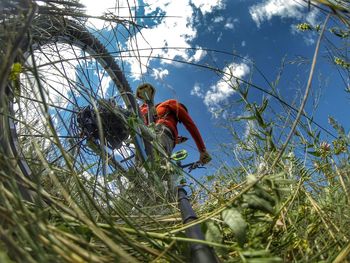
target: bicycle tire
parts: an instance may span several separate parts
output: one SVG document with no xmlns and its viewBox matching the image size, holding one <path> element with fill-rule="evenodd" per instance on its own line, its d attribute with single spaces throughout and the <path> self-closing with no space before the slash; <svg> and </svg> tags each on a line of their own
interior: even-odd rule
<svg viewBox="0 0 350 263">
<path fill-rule="evenodd" d="M 83 26 L 77 22 L 61 17 L 49 17 L 40 15 L 36 18 L 35 23 L 41 25 L 38 27 L 32 27 L 30 33 L 31 39 L 26 41 L 21 48 L 21 53 L 25 54 L 27 52 L 40 49 L 41 47 L 50 43 L 63 43 L 77 47 L 87 52 L 97 61 L 102 65 L 118 89 L 123 101 L 126 105 L 128 109 L 138 115 L 138 107 L 129 84 L 120 68 L 108 51 L 104 45 Z M 16 169 L 29 179 L 33 180 L 32 170 L 27 159 L 23 156 L 16 128 L 14 107 L 14 91 L 9 85 L 6 91 L 7 97 L 7 101 L 3 100 L 0 103 L 0 108 L 4 109 L 4 111 L 10 114 L 0 114 L 0 131 L 2 131 L 0 138 L 0 146 L 3 153 L 6 156 L 15 164 Z M 19 184 L 20 190 L 24 199 L 29 199 L 28 191 Z M 144 147 L 140 141 L 136 143 L 136 147 Z"/>
</svg>

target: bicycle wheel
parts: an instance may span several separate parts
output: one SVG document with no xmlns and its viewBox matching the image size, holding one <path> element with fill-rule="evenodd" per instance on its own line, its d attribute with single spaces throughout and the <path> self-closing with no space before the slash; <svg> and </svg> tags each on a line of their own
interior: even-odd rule
<svg viewBox="0 0 350 263">
<path fill-rule="evenodd" d="M 124 75 L 112 56 L 107 51 L 103 44 L 84 27 L 76 22 L 57 17 L 38 16 L 35 20 L 30 32 L 31 41 L 24 44 L 16 66 L 21 67 L 21 73 L 7 86 L 7 99 L 2 101 L 1 107 L 4 113 L 0 115 L 1 145 L 3 151 L 11 160 L 15 161 L 24 176 L 33 179 L 33 174 L 42 174 L 48 167 L 52 171 L 68 175 L 74 172 L 85 177 L 87 181 L 96 183 L 104 175 L 103 180 L 112 175 L 120 174 L 124 175 L 128 169 L 135 166 L 135 159 L 136 151 L 140 152 L 141 156 L 145 156 L 142 140 L 137 135 L 130 136 L 126 130 L 130 128 L 124 118 L 120 116 L 120 112 L 126 112 L 138 113 L 138 108 L 129 85 Z M 109 100 L 115 107 L 108 107 L 104 105 L 110 116 L 115 115 L 120 117 L 115 125 L 108 128 L 119 128 L 123 133 L 118 144 L 107 142 L 108 135 L 100 113 L 101 102 Z M 97 121 L 97 139 L 92 143 L 78 118 L 88 107 Z M 119 188 L 123 183 L 119 179 L 108 185 L 111 188 Z"/>
</svg>

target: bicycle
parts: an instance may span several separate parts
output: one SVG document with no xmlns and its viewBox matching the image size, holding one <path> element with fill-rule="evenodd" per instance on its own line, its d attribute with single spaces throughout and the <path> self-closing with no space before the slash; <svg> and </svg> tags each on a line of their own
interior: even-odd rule
<svg viewBox="0 0 350 263">
<path fill-rule="evenodd" d="M 132 181 L 138 186 L 147 187 L 144 182 L 151 178 L 158 186 L 162 186 L 162 176 L 151 171 L 159 167 L 159 161 L 165 154 L 156 139 L 152 126 L 147 127 L 143 124 L 134 94 L 122 70 L 103 44 L 79 21 L 70 20 L 61 16 L 47 16 L 40 14 L 36 11 L 32 11 L 31 25 L 26 32 L 27 36 L 21 44 L 12 68 L 7 86 L 3 92 L 6 96 L 0 101 L 0 129 L 2 133 L 0 138 L 1 150 L 14 164 L 21 175 L 34 181 L 36 174 L 44 174 L 48 167 L 62 174 L 62 180 L 68 180 L 69 174 L 73 172 L 93 182 L 92 188 L 96 188 L 101 176 L 109 190 L 125 192 L 125 180 Z M 23 179 L 17 178 L 23 198 L 30 200 L 31 192 L 27 190 L 28 186 Z M 143 176 L 137 178 L 127 175 L 135 170 Z M 34 5 L 32 10 L 40 8 Z M 94 197 L 97 191 L 93 189 Z"/>
</svg>

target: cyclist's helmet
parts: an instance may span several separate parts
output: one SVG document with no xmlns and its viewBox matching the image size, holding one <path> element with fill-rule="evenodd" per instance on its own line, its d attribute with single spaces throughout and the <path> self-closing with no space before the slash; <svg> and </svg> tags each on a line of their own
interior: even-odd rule
<svg viewBox="0 0 350 263">
<path fill-rule="evenodd" d="M 154 99 L 155 94 L 156 90 L 151 84 L 147 83 L 142 83 L 144 84 L 139 85 L 136 91 L 136 97 L 144 101 L 149 100 L 153 101 Z"/>
</svg>

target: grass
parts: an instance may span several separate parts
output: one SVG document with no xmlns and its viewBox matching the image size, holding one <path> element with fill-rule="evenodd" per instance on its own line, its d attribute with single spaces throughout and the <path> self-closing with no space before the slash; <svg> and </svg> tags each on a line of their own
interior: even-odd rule
<svg viewBox="0 0 350 263">
<path fill-rule="evenodd" d="M 165 172 L 159 167 L 147 167 L 148 181 L 135 182 L 135 187 L 125 187 L 122 192 L 115 191 L 115 185 L 122 189 L 121 173 L 111 174 L 103 180 L 85 176 L 84 170 L 77 171 L 73 168 L 74 158 L 67 154 L 65 162 L 54 165 L 49 162 L 47 154 L 35 139 L 30 140 L 28 151 L 35 157 L 32 165 L 33 173 L 31 178 L 23 177 L 13 157 L 9 156 L 5 144 L 0 147 L 0 262 L 187 262 L 189 255 L 188 243 L 193 242 L 208 244 L 214 248 L 219 258 L 224 262 L 348 262 L 350 250 L 349 214 L 350 190 L 349 139 L 341 124 L 330 118 L 330 122 L 337 132 L 334 139 L 327 141 L 319 136 L 320 128 L 314 125 L 311 118 L 304 118 L 303 106 L 292 106 L 281 112 L 275 111 L 266 97 L 259 103 L 251 102 L 249 95 L 254 87 L 253 82 L 231 82 L 232 87 L 241 98 L 239 105 L 249 117 L 232 119 L 226 125 L 232 136 L 232 145 L 223 146 L 221 151 L 234 160 L 233 165 L 219 165 L 216 173 L 192 188 L 192 202 L 199 218 L 186 225 L 182 225 L 179 212 L 175 204 L 164 200 L 164 196 L 158 194 L 159 174 Z M 7 116 L 5 89 L 16 52 L 15 45 L 21 42 L 21 34 L 16 23 L 3 20 L 0 28 L 1 38 L 1 61 L 5 61 L 1 68 L 1 115 Z M 342 7 L 348 3 L 344 1 L 336 5 L 314 0 L 326 5 L 320 7 L 342 22 L 336 33 L 349 31 L 349 16 Z M 79 10 L 79 5 L 72 1 L 64 10 L 58 1 L 46 1 L 51 7 L 42 9 L 45 14 L 58 12 L 80 17 L 84 16 Z M 194 224 L 201 224 L 207 241 L 187 239 L 183 231 Z M 23 187 L 36 193 L 33 202 L 24 201 L 20 194 Z M 251 127 L 243 138 L 234 128 L 248 123 Z M 338 67 L 346 73 L 347 52 L 342 54 L 343 63 L 337 63 Z M 137 169 L 128 171 L 128 178 L 138 178 L 141 173 Z M 26 31 L 31 18 L 23 13 L 29 23 L 18 23 Z M 52 142 L 59 144 L 57 133 L 53 132 Z M 313 24 L 301 29 L 316 30 Z M 298 116 L 292 119 L 295 110 L 299 110 Z M 33 130 L 34 124 L 30 123 L 28 128 Z M 225 110 L 230 113 L 231 104 Z M 22 181 L 21 188 L 16 181 Z"/>
</svg>

